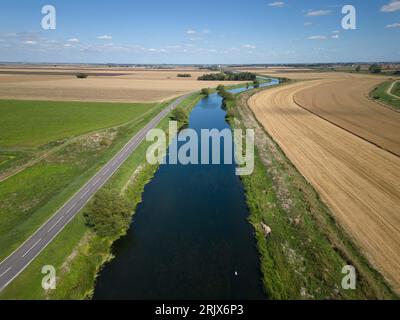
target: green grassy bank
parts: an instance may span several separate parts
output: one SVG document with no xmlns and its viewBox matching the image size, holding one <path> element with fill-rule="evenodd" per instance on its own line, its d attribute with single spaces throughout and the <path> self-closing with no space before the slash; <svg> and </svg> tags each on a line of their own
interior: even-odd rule
<svg viewBox="0 0 400 320">
<path fill-rule="evenodd" d="M 386 81 L 373 90 L 370 95 L 371 98 L 378 101 L 390 106 L 398 110 L 400 110 L 400 98 L 396 98 L 391 96 L 387 94 L 387 92 L 393 82 L 394 81 Z M 392 91 L 392 94 L 399 96 L 400 96 L 400 82 L 398 82 L 394 87 Z"/>
</svg>

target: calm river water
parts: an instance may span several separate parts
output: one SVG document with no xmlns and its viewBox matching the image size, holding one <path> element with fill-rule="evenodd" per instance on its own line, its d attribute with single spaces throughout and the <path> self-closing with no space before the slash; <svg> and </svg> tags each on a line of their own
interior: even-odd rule
<svg viewBox="0 0 400 320">
<path fill-rule="evenodd" d="M 113 249 L 115 259 L 105 266 L 98 278 L 93 299 L 265 299 L 261 278 L 258 253 L 252 227 L 247 220 L 249 214 L 240 178 L 235 175 L 235 165 L 167 165 L 161 165 L 150 184 L 145 187 L 142 203 L 138 205 L 131 227 L 127 235 L 116 242 Z M 191 114 L 189 127 L 199 132 L 203 129 L 216 129 L 221 130 L 229 127 L 225 120 L 226 113 L 222 109 L 222 99 L 215 93 L 197 103 Z M 239 92 L 246 89 L 236 89 L 230 91 Z M 274 82 L 263 85 L 277 84 Z"/>
</svg>

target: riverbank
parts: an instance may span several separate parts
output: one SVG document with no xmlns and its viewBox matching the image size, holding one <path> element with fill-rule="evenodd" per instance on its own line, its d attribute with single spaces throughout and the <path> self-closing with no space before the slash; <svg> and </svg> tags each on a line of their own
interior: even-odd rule
<svg viewBox="0 0 400 320">
<path fill-rule="evenodd" d="M 141 202 L 136 211 L 134 221 L 128 233 L 114 244 L 113 251 L 116 256 L 101 272 L 96 282 L 94 299 L 99 300 L 130 299 L 137 300 L 190 300 L 250 299 L 261 300 L 266 298 L 263 289 L 257 249 L 252 227 L 247 221 L 249 214 L 241 181 L 235 174 L 236 168 L 235 164 L 221 160 L 221 164 L 199 165 L 195 162 L 186 163 L 180 161 L 176 164 L 170 162 L 174 157 L 174 150 L 183 151 L 186 144 L 183 140 L 186 131 L 180 138 L 175 148 L 173 144 L 168 152 L 171 157 L 158 169 L 151 182 L 146 186 Z M 199 102 L 190 114 L 187 128 L 199 136 L 203 130 L 229 130 L 222 104 L 222 98 L 216 94 L 211 94 Z M 212 156 L 199 150 L 197 155 L 198 159 Z M 245 87 L 234 91 L 247 90 Z"/>
<path fill-rule="evenodd" d="M 85 299 L 91 297 L 96 277 L 103 264 L 113 259 L 112 252 L 112 245 L 117 239 L 126 234 L 127 230 L 121 230 L 117 237 L 109 238 L 101 238 L 85 225 L 84 214 L 88 207 L 87 205 L 55 240 L 33 261 L 31 265 L 0 294 L 0 299 Z M 129 201 L 133 215 L 137 205 L 141 200 L 141 195 L 145 186 L 151 179 L 157 167 L 146 164 L 145 154 L 150 143 L 144 141 L 140 146 L 103 188 L 116 192 Z M 46 292 L 41 287 L 42 276 L 41 271 L 43 265 L 51 265 L 56 268 L 57 276 L 57 290 Z M 188 113 L 201 98 L 201 94 L 195 93 L 184 101 L 181 105 Z M 158 128 L 168 130 L 168 116 L 160 122 Z"/>
<path fill-rule="evenodd" d="M 282 151 L 257 121 L 247 105 L 247 100 L 260 89 L 238 95 L 235 100 L 228 103 L 228 120 L 233 128 L 253 128 L 256 132 L 256 146 L 255 169 L 253 174 L 242 178 L 250 213 L 249 221 L 255 229 L 265 290 L 270 299 L 395 299 L 396 296 L 378 273 L 372 268 L 340 226 L 336 224 L 331 213 L 311 186 L 288 160 Z M 342 270 L 345 265 L 355 266 L 357 274 L 357 290 L 344 290 L 341 285 L 343 277 Z M 270 237 L 265 236 L 265 224 L 273 231 Z"/>
<path fill-rule="evenodd" d="M 373 90 L 370 94 L 370 98 L 377 102 L 381 103 L 385 106 L 395 110 L 396 111 L 400 111 L 400 98 L 397 98 L 397 95 L 400 90 L 400 85 L 399 80 L 395 81 L 387 81 L 381 84 Z M 392 91 L 390 96 L 389 91 Z"/>
</svg>

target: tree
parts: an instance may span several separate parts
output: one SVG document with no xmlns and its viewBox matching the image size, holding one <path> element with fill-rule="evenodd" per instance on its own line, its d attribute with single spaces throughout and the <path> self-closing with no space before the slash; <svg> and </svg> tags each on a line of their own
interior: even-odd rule
<svg viewBox="0 0 400 320">
<path fill-rule="evenodd" d="M 225 86 L 223 85 L 218 85 L 217 87 L 217 91 L 220 92 L 226 91 L 225 90 Z"/>
<path fill-rule="evenodd" d="M 88 76 L 88 74 L 83 73 L 80 73 L 76 74 L 76 77 L 79 79 L 86 79 Z"/>
<path fill-rule="evenodd" d="M 98 236 L 106 238 L 115 238 L 122 234 L 129 226 L 131 219 L 131 209 L 127 200 L 118 193 L 107 190 L 100 190 L 95 196 L 93 201 L 88 208 L 84 215 L 87 225 L 93 229 Z"/>
<path fill-rule="evenodd" d="M 178 107 L 173 110 L 170 118 L 173 120 L 178 122 L 182 124 L 187 124 L 189 123 L 189 119 L 188 115 L 182 107 Z"/>
<path fill-rule="evenodd" d="M 201 91 L 201 93 L 202 95 L 209 96 L 210 92 L 210 89 L 208 88 L 203 88 Z"/>
<path fill-rule="evenodd" d="M 358 65 L 355 69 L 356 72 L 360 72 L 361 70 L 361 66 Z"/>
<path fill-rule="evenodd" d="M 230 92 L 223 90 L 225 91 L 220 91 L 219 94 L 223 99 L 223 101 L 222 101 L 224 109 L 228 108 L 227 107 L 228 102 L 233 101 L 235 98 L 234 94 L 233 94 Z"/>
<path fill-rule="evenodd" d="M 198 80 L 209 81 L 253 81 L 256 79 L 256 75 L 252 73 L 248 72 L 235 73 L 229 72 L 223 73 L 225 72 L 219 72 L 221 73 L 216 73 L 206 74 L 202 76 L 198 77 Z"/>
<path fill-rule="evenodd" d="M 259 88 L 260 86 L 260 82 L 257 80 L 256 80 L 252 83 L 254 83 L 254 88 Z"/>
<path fill-rule="evenodd" d="M 376 74 L 381 73 L 382 69 L 383 68 L 379 65 L 377 64 L 373 64 L 369 67 L 369 71 L 372 73 Z"/>
<path fill-rule="evenodd" d="M 223 99 L 226 100 L 234 100 L 234 96 L 231 92 L 225 91 L 220 93 L 221 97 L 225 98 Z"/>
</svg>

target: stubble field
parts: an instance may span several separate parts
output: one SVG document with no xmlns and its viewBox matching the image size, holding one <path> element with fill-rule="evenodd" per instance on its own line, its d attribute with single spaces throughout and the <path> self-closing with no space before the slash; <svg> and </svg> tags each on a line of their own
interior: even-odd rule
<svg viewBox="0 0 400 320">
<path fill-rule="evenodd" d="M 36 68 L 2 68 L 0 70 L 0 99 L 40 100 L 63 101 L 123 102 L 157 102 L 166 101 L 193 91 L 197 91 L 206 87 L 215 87 L 219 84 L 233 85 L 241 82 L 231 82 L 199 81 L 196 79 L 201 75 L 211 72 L 192 68 L 184 69 L 168 69 L 162 70 L 158 69 L 110 68 L 106 69 L 85 67 L 77 68 L 52 68 L 48 67 Z M 90 76 L 86 79 L 77 79 L 75 75 L 82 72 Z M 176 76 L 181 73 L 191 74 L 191 78 L 180 78 Z"/>
<path fill-rule="evenodd" d="M 398 293 L 400 290 L 400 214 L 400 158 L 373 143 L 397 152 L 400 144 L 398 113 L 379 105 L 375 106 L 365 103 L 364 92 L 377 82 L 371 77 L 356 77 L 348 83 L 347 76 L 336 83 L 328 80 L 305 81 L 265 91 L 253 96 L 249 101 L 249 105 L 260 122 L 306 179 L 312 184 L 333 212 L 337 220 L 355 240 L 370 261 L 386 278 Z M 294 101 L 297 97 L 307 108 L 301 107 Z M 356 87 L 355 91 L 345 88 L 352 84 Z M 330 74 L 328 78 L 341 76 L 337 74 Z M 320 116 L 328 117 L 331 123 Z M 375 120 L 375 124 L 370 123 Z"/>
</svg>

